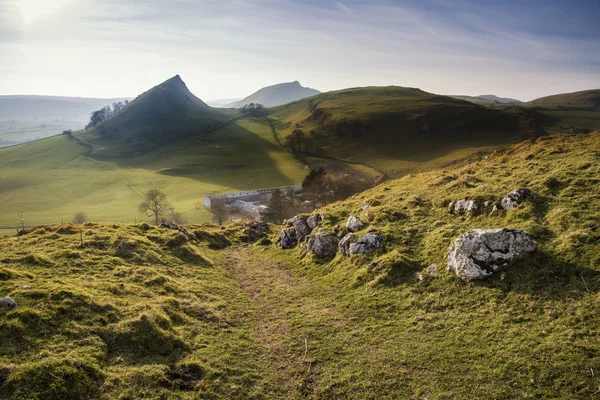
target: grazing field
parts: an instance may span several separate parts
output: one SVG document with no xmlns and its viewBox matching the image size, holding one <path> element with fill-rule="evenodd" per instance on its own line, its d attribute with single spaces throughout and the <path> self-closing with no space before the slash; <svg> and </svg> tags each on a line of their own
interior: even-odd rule
<svg viewBox="0 0 600 400">
<path fill-rule="evenodd" d="M 212 215 L 202 208 L 196 209 L 205 195 L 239 190 L 298 184 L 308 172 L 306 167 L 277 145 L 268 124 L 261 119 L 247 119 L 238 121 L 214 132 L 181 139 L 137 157 L 108 160 L 99 160 L 86 155 L 87 149 L 67 136 L 60 136 L 17 147 L 0 150 L 0 203 L 4 205 L 0 211 L 0 227 L 19 225 L 18 212 L 23 210 L 27 226 L 71 221 L 75 213 L 84 212 L 92 221 L 129 222 L 144 220 L 148 218 L 138 214 L 137 207 L 146 191 L 156 187 L 166 193 L 173 207 L 191 222 L 209 221 Z"/>
<path fill-rule="evenodd" d="M 3 341 L 0 350 L 0 398 L 15 399 L 113 398 L 244 399 L 362 398 L 367 399 L 425 398 L 429 399 L 594 398 L 600 385 L 597 369 L 600 362 L 600 253 L 597 245 L 600 238 L 599 166 L 600 132 L 588 135 L 558 135 L 532 139 L 462 165 L 393 180 L 318 211 L 325 214 L 320 227 L 328 232 L 354 214 L 366 224 L 358 234 L 373 232 L 384 237 L 384 246 L 371 254 L 319 259 L 307 253 L 305 245 L 286 251 L 272 245 L 281 227 L 272 226 L 268 237 L 254 244 L 247 243 L 243 225 L 230 225 L 224 230 L 212 225 L 187 225 L 190 242 L 179 232 L 145 224 L 99 224 L 43 226 L 17 237 L 0 238 L 0 277 L 3 293 L 19 303 L 19 308 L 0 313 Z M 527 230 L 540 246 L 536 253 L 484 281 L 466 283 L 445 269 L 448 246 L 463 232 L 476 228 L 512 227 Z M 496 202 L 514 188 L 528 188 L 531 194 L 516 209 L 465 216 L 449 213 L 448 202 L 465 198 Z"/>
</svg>

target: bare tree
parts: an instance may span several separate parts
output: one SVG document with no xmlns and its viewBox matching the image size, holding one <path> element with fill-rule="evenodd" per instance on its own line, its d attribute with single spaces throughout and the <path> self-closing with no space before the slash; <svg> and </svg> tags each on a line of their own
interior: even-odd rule
<svg viewBox="0 0 600 400">
<path fill-rule="evenodd" d="M 77 224 L 81 224 L 85 223 L 88 219 L 88 218 L 83 212 L 80 212 L 76 213 L 73 219 L 73 223 Z"/>
<path fill-rule="evenodd" d="M 228 219 L 229 217 L 229 211 L 226 205 L 222 202 L 218 202 L 211 207 L 211 212 L 215 215 L 216 221 L 219 225 L 222 225 L 224 221 Z"/>
<path fill-rule="evenodd" d="M 164 215 L 169 213 L 172 208 L 168 202 L 167 197 L 164 193 L 159 190 L 155 189 L 151 189 L 144 196 L 145 200 L 139 205 L 139 209 L 140 213 L 144 214 L 150 217 L 154 216 L 156 225 L 160 224 L 159 223 L 159 218 Z"/>
</svg>

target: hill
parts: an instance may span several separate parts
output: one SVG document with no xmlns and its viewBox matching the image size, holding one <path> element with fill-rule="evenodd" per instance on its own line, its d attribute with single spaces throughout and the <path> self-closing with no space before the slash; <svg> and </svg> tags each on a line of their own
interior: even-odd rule
<svg viewBox="0 0 600 400">
<path fill-rule="evenodd" d="M 114 98 L 106 99 L 48 96 L 12 95 L 8 96 L 0 96 L 0 146 L 12 145 L 59 134 L 67 129 L 76 130 L 81 129 L 88 123 L 91 112 L 113 103 L 126 100 L 126 98 Z"/>
<path fill-rule="evenodd" d="M 191 93 L 181 78 L 177 75 L 142 94 L 121 110 L 89 130 L 75 134 L 76 137 L 92 147 L 91 154 L 104 157 L 127 156 L 140 154 L 176 139 L 193 134 L 211 131 L 231 120 L 231 116 L 210 107 L 201 100 Z"/>
<path fill-rule="evenodd" d="M 320 92 L 317 90 L 301 86 L 298 81 L 293 81 L 295 82 L 283 83 L 274 85 L 263 88 L 241 100 L 232 103 L 225 107 L 234 108 L 240 108 L 247 104 L 253 103 L 257 104 L 261 104 L 266 107 L 274 107 L 319 94 Z"/>
<path fill-rule="evenodd" d="M 583 108 L 587 109 L 600 110 L 600 89 L 593 90 L 588 90 L 570 93 L 553 95 L 536 99 L 525 104 L 531 106 L 553 108 L 557 107 L 560 108 Z"/>
<path fill-rule="evenodd" d="M 445 96 L 432 94 L 413 88 L 391 87 L 368 87 L 329 92 L 274 108 L 270 115 L 278 121 L 277 131 L 282 139 L 295 129 L 300 129 L 314 140 L 316 153 L 334 158 L 363 162 L 393 177 L 441 166 L 466 158 L 479 151 L 489 151 L 527 137 L 543 135 L 535 111 L 515 106 L 507 106 L 497 110 Z"/>
<path fill-rule="evenodd" d="M 524 103 L 519 100 L 510 98 L 503 98 L 493 95 L 468 96 L 464 95 L 451 95 L 450 97 L 471 102 L 477 104 L 487 106 L 492 106 L 502 104 L 508 104 L 519 105 Z"/>
<path fill-rule="evenodd" d="M 286 251 L 271 245 L 282 227 L 272 226 L 267 238 L 255 244 L 247 243 L 240 224 L 223 229 L 208 225 L 187 225 L 189 242 L 177 231 L 140 224 L 53 225 L 36 228 L 19 237 L 0 238 L 0 276 L 3 293 L 19 303 L 18 309 L 0 311 L 3 344 L 0 348 L 0 398 L 193 398 L 240 399 L 315 398 L 428 399 L 594 398 L 599 386 L 595 367 L 600 361 L 597 327 L 600 310 L 600 231 L 599 174 L 600 132 L 587 135 L 557 135 L 531 139 L 488 156 L 474 157 L 469 163 L 389 181 L 366 192 L 319 210 L 325 217 L 319 228 L 330 233 L 354 214 L 366 224 L 357 235 L 373 232 L 383 237 L 383 247 L 371 254 L 322 260 L 308 254 L 304 245 Z M 467 283 L 446 270 L 448 247 L 461 233 L 476 228 L 525 228 L 539 244 L 539 251 L 487 280 Z M 465 197 L 494 202 L 516 188 L 529 188 L 530 196 L 514 210 L 465 216 L 450 214 L 448 203 Z"/>
</svg>

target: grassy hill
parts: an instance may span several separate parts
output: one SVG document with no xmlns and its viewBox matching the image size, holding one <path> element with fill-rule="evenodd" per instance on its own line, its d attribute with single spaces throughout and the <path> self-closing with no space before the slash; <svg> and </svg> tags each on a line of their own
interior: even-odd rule
<svg viewBox="0 0 600 400">
<path fill-rule="evenodd" d="M 397 177 L 413 172 L 438 167 L 467 158 L 477 152 L 490 151 L 527 137 L 542 135 L 535 111 L 513 106 L 497 110 L 484 107 L 465 101 L 424 92 L 418 89 L 397 87 L 368 87 L 329 92 L 273 109 L 271 116 L 279 122 L 278 134 L 283 138 L 297 128 L 312 136 L 322 154 L 345 160 L 359 161 L 372 166 L 393 177 Z"/>
<path fill-rule="evenodd" d="M 210 132 L 222 126 L 233 118 L 234 113 L 223 110 L 213 109 L 191 93 L 178 75 L 143 93 L 128 105 L 90 130 L 74 134 L 77 138 L 92 146 L 91 154 L 102 157 L 118 157 L 138 155 L 182 137 L 205 132 Z"/>
<path fill-rule="evenodd" d="M 205 195 L 249 189 L 291 185 L 301 181 L 307 172 L 303 165 L 280 147 L 274 139 L 269 125 L 265 120 L 252 118 L 236 121 L 216 131 L 178 139 L 139 156 L 125 158 L 97 159 L 87 154 L 88 148 L 67 136 L 61 136 L 11 148 L 0 149 L 0 223 L 0 227 L 12 227 L 4 233 L 14 233 L 14 227 L 20 224 L 18 214 L 20 210 L 24 210 L 26 226 L 72 221 L 75 212 L 84 212 L 94 221 L 127 222 L 146 220 L 136 211 L 143 193 L 150 189 L 157 188 L 165 192 L 173 206 L 191 222 L 210 221 L 212 215 L 208 211 L 195 209 Z"/>
<path fill-rule="evenodd" d="M 551 108 L 556 107 L 581 108 L 600 109 L 600 89 L 596 89 L 594 90 L 588 90 L 570 93 L 560 94 L 539 98 L 526 103 L 526 105 Z"/>
<path fill-rule="evenodd" d="M 373 189 L 322 209 L 326 232 L 355 214 L 367 224 L 361 234 L 372 229 L 384 237 L 384 249 L 370 256 L 356 255 L 347 259 L 339 255 L 328 263 L 307 256 L 305 246 L 286 251 L 267 244 L 243 244 L 239 225 L 223 230 L 206 225 L 186 227 L 194 235 L 189 243 L 177 232 L 138 224 L 83 225 L 83 249 L 80 245 L 80 228 L 68 225 L 39 227 L 18 238 L 0 238 L 0 295 L 10 295 L 21 307 L 0 313 L 3 343 L 0 347 L 0 398 L 130 398 L 299 399 L 303 398 L 426 399 L 595 398 L 599 385 L 600 346 L 598 328 L 600 309 L 600 220 L 599 183 L 600 132 L 588 135 L 560 135 L 535 138 L 464 164 L 386 182 Z M 504 272 L 485 281 L 466 283 L 445 270 L 447 248 L 460 233 L 475 228 L 525 228 L 539 243 L 539 252 Z M 512 211 L 466 217 L 449 214 L 448 202 L 466 197 L 495 201 L 519 186 L 531 189 L 531 197 Z M 435 275 L 425 272 L 436 263 Z M 377 261 L 377 268 L 367 269 L 366 265 Z M 272 226 L 274 241 L 279 229 Z"/>
<path fill-rule="evenodd" d="M 274 85 L 263 88 L 241 100 L 231 103 L 226 107 L 239 108 L 251 103 L 260 104 L 264 105 L 266 107 L 274 107 L 319 94 L 320 92 L 317 90 L 301 86 L 301 84 L 297 81 L 284 83 Z"/>
</svg>

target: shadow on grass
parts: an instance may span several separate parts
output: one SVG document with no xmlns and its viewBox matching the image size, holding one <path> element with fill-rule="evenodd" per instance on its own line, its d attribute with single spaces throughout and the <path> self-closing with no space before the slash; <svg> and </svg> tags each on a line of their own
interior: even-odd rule
<svg viewBox="0 0 600 400">
<path fill-rule="evenodd" d="M 575 300 L 580 299 L 592 293 L 597 293 L 600 289 L 600 271 L 566 261 L 548 253 L 539 251 L 528 259 L 522 260 L 506 271 L 503 276 L 500 272 L 490 279 L 474 282 L 478 286 L 498 288 L 507 292 L 517 292 L 533 296 L 542 300 Z"/>
</svg>

